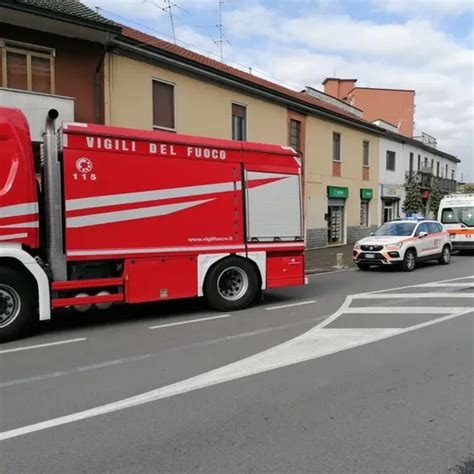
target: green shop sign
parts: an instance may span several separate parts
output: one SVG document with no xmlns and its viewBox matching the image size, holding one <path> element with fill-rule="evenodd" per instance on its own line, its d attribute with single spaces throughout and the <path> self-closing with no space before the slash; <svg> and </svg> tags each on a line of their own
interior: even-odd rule
<svg viewBox="0 0 474 474">
<path fill-rule="evenodd" d="M 347 199 L 348 197 L 349 192 L 347 187 L 328 186 L 327 189 L 327 193 L 329 198 L 332 198 Z"/>
<path fill-rule="evenodd" d="M 360 196 L 362 200 L 369 200 L 373 198 L 373 190 L 371 189 L 360 189 Z"/>
</svg>

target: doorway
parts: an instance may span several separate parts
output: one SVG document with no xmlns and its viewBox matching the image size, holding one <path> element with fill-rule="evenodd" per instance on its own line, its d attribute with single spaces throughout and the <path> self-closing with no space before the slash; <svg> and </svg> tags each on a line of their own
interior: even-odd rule
<svg viewBox="0 0 474 474">
<path fill-rule="evenodd" d="M 393 209 L 391 205 L 387 206 L 384 206 L 384 212 L 383 219 L 383 223 L 393 220 Z"/>
<path fill-rule="evenodd" d="M 330 205 L 328 208 L 328 245 L 343 244 L 344 242 L 344 206 L 339 206 Z"/>
</svg>

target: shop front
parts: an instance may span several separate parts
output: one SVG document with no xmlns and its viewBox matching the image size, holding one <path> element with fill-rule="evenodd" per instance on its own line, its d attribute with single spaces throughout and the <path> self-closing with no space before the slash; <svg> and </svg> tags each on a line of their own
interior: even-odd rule
<svg viewBox="0 0 474 474">
<path fill-rule="evenodd" d="M 401 205 L 401 199 L 403 190 L 402 186 L 396 185 L 391 185 L 383 184 L 381 187 L 382 213 L 381 218 L 383 223 L 387 222 L 400 217 Z"/>
<path fill-rule="evenodd" d="M 348 187 L 327 186 L 328 204 L 327 220 L 328 226 L 328 245 L 337 245 L 344 244 L 346 235 L 345 228 L 345 208 L 346 200 L 348 197 Z"/>
</svg>

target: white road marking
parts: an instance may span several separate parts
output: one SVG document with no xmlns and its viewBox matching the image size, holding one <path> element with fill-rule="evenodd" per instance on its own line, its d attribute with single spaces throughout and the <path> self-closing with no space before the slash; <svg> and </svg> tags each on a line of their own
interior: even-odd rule
<svg viewBox="0 0 474 474">
<path fill-rule="evenodd" d="M 194 348 L 204 347 L 223 342 L 249 337 L 256 335 L 284 330 L 313 323 L 329 316 L 327 315 L 313 318 L 300 320 L 292 323 L 276 326 L 268 327 L 249 332 L 244 332 L 203 341 L 180 346 L 176 346 L 154 353 L 128 357 L 123 358 L 86 366 L 82 366 L 60 371 L 49 373 L 45 373 L 29 377 L 19 379 L 15 379 L 0 383 L 0 388 L 40 381 L 47 379 L 98 369 L 105 367 L 127 363 L 160 356 L 165 353 L 184 351 Z"/>
<path fill-rule="evenodd" d="M 384 306 L 382 307 L 356 307 L 345 309 L 345 314 L 418 314 L 455 314 L 464 312 L 474 309 L 469 307 L 405 307 L 407 306 L 391 307 Z"/>
<path fill-rule="evenodd" d="M 383 294 L 379 293 L 375 294 L 366 293 L 357 295 L 357 299 L 385 299 L 408 298 L 416 299 L 421 298 L 474 298 L 474 293 L 391 293 Z"/>
<path fill-rule="evenodd" d="M 467 282 L 463 283 L 426 283 L 417 285 L 414 287 L 427 288 L 448 287 L 460 287 L 473 288 L 474 286 L 474 282 Z"/>
<path fill-rule="evenodd" d="M 469 314 L 474 312 L 472 308 L 465 312 L 448 315 L 426 322 L 406 328 L 332 329 L 323 329 L 345 312 L 354 300 L 361 295 L 353 295 L 347 297 L 344 303 L 336 313 L 302 335 L 254 355 L 185 380 L 131 397 L 83 411 L 10 430 L 0 433 L 0 440 L 5 440 L 90 418 L 186 393 L 234 380 L 311 360 L 357 347 L 398 335 L 403 334 Z"/>
<path fill-rule="evenodd" d="M 403 286 L 394 288 L 377 290 L 372 292 L 370 292 L 370 294 L 374 294 L 383 293 L 389 291 L 395 291 L 404 289 L 417 287 L 417 285 L 407 285 Z M 466 279 L 474 279 L 474 275 L 472 276 L 468 276 L 460 277 L 444 280 L 437 281 L 432 283 L 439 283 L 454 282 Z M 356 296 L 360 296 L 360 293 L 359 295 Z"/>
<path fill-rule="evenodd" d="M 231 317 L 233 315 L 229 314 L 223 314 L 225 315 L 220 315 L 202 318 L 195 319 L 164 324 L 160 325 L 150 326 L 149 329 L 157 329 L 174 326 L 189 324 L 204 321 L 212 320 Z"/>
<path fill-rule="evenodd" d="M 56 341 L 54 342 L 35 345 L 18 347 L 10 349 L 2 350 L 1 349 L 0 354 L 4 354 L 9 353 L 22 351 L 26 350 L 30 350 L 47 347 L 65 344 L 84 341 L 87 339 L 85 338 L 77 338 L 75 339 L 66 340 L 60 341 Z"/>
<path fill-rule="evenodd" d="M 288 308 L 292 307 L 299 306 L 316 303 L 316 300 L 307 300 L 309 301 L 305 301 L 288 304 L 281 305 L 268 307 L 264 308 L 264 309 L 268 311 L 273 310 Z"/>
</svg>

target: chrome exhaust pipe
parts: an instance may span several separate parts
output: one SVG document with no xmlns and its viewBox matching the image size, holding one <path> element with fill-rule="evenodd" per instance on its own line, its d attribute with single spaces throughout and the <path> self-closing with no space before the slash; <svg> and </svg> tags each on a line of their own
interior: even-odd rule
<svg viewBox="0 0 474 474">
<path fill-rule="evenodd" d="M 58 159 L 58 145 L 55 122 L 59 115 L 57 109 L 51 109 L 48 113 L 45 124 L 45 131 L 43 137 L 43 144 L 44 172 L 43 176 L 44 180 L 45 213 L 47 236 L 46 240 L 47 260 L 55 281 L 62 281 L 67 280 L 67 271 L 66 258 L 63 247 L 63 216 L 61 172 L 61 164 Z"/>
</svg>

